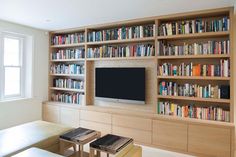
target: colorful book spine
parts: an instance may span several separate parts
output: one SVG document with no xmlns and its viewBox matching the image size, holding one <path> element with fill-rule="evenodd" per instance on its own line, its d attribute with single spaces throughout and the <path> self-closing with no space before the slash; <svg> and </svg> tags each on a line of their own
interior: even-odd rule
<svg viewBox="0 0 236 157">
<path fill-rule="evenodd" d="M 146 45 L 137 45 L 119 46 L 104 46 L 92 48 L 88 48 L 87 53 L 87 58 L 104 58 L 121 57 L 140 57 L 151 56 L 155 56 L 155 49 L 153 45 L 148 44 Z"/>
<path fill-rule="evenodd" d="M 159 47 L 158 54 L 160 56 L 171 56 L 190 55 L 198 55 L 217 54 L 229 54 L 230 52 L 230 44 L 229 40 L 224 40 L 222 41 L 210 41 L 202 43 L 193 43 L 191 44 L 183 43 L 183 45 L 176 45 L 167 43 L 164 41 L 162 41 L 158 43 Z"/>
<path fill-rule="evenodd" d="M 51 96 L 51 100 L 54 101 L 65 103 L 80 104 L 80 101 L 81 95 L 84 95 L 80 93 L 65 93 L 59 92 L 61 93 L 57 92 L 59 93 L 52 93 Z"/>
<path fill-rule="evenodd" d="M 192 104 L 188 105 L 180 105 L 175 103 L 167 102 L 158 102 L 157 107 L 157 113 L 161 115 L 166 115 L 179 117 L 186 118 L 193 118 L 205 120 L 222 121 L 226 122 L 230 122 L 230 112 L 222 108 L 217 106 L 203 107 L 199 107 L 195 105 Z M 207 104 L 206 106 L 208 106 Z"/>
<path fill-rule="evenodd" d="M 230 26 L 230 22 L 229 17 L 222 17 L 224 18 L 216 19 L 203 19 L 189 20 L 173 22 L 166 23 L 162 23 L 158 28 L 159 37 L 160 36 L 166 36 L 182 34 L 190 34 L 208 32 L 212 32 L 229 31 Z"/>
<path fill-rule="evenodd" d="M 84 74 L 84 65 L 72 64 L 52 64 L 50 68 L 51 75 L 52 74 Z"/>
<path fill-rule="evenodd" d="M 159 71 L 158 71 L 160 76 L 202 76 L 221 77 L 229 77 L 230 75 L 229 71 L 230 69 L 229 64 L 229 60 L 227 59 L 221 59 L 219 64 L 218 65 L 212 64 L 207 64 L 201 65 L 203 64 L 195 64 L 194 66 L 192 62 L 188 63 L 190 64 L 182 63 L 179 65 L 175 65 L 171 63 L 164 63 L 161 65 L 159 65 Z"/>
<path fill-rule="evenodd" d="M 59 35 L 52 36 L 51 43 L 53 45 L 57 45 L 72 44 L 83 43 L 85 41 L 85 37 L 84 33 L 75 33 L 71 34 L 67 34 Z"/>
<path fill-rule="evenodd" d="M 65 49 L 57 50 L 51 53 L 51 60 L 69 59 L 78 59 L 85 58 L 85 49 L 83 48 L 79 48 L 75 49 Z"/>
<path fill-rule="evenodd" d="M 153 37 L 155 33 L 155 24 L 150 24 L 148 25 L 134 26 L 128 27 L 124 27 L 109 29 L 105 30 L 93 31 L 88 33 L 88 42 L 94 42 L 103 41 L 116 40 L 133 39 L 138 38 Z"/>
<path fill-rule="evenodd" d="M 84 89 L 84 81 L 72 79 L 53 79 L 53 87 L 62 88 L 77 89 Z"/>
</svg>

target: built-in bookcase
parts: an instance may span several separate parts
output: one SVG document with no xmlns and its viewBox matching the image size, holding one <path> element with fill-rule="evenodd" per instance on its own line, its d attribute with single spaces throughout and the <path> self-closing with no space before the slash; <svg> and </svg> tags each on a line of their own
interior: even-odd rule
<svg viewBox="0 0 236 157">
<path fill-rule="evenodd" d="M 51 32 L 50 37 L 49 72 L 49 100 L 69 103 L 90 105 L 94 104 L 94 70 L 96 66 L 108 66 L 108 62 L 112 66 L 117 66 L 120 64 L 127 66 L 149 65 L 149 70 L 153 75 L 149 72 L 147 77 L 153 85 L 147 85 L 148 100 L 151 105 L 152 110 L 157 116 L 181 120 L 211 120 L 223 122 L 233 122 L 234 114 L 233 96 L 234 90 L 231 86 L 233 85 L 233 63 L 232 20 L 233 12 L 231 8 L 223 8 L 211 10 L 173 15 L 154 17 L 100 25 L 91 26 L 75 29 Z"/>
<path fill-rule="evenodd" d="M 162 17 L 157 20 L 158 26 L 158 34 L 157 38 L 158 46 L 157 56 L 158 64 L 158 98 L 157 111 L 159 115 L 172 116 L 182 118 L 193 118 L 197 119 L 221 121 L 228 122 L 233 121 L 233 97 L 232 95 L 233 89 L 229 89 L 233 79 L 232 62 L 233 51 L 232 46 L 232 37 L 230 34 L 232 31 L 231 19 L 232 21 L 232 13 L 228 10 L 215 10 L 215 12 L 209 12 L 205 14 L 201 13 L 197 14 L 184 14 L 184 16 Z"/>
</svg>

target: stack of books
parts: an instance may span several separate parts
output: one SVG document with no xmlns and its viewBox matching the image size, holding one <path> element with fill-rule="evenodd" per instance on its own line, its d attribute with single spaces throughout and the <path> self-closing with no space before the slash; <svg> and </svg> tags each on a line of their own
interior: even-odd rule
<svg viewBox="0 0 236 157">
<path fill-rule="evenodd" d="M 85 41 L 84 34 L 85 33 L 74 33 L 72 34 L 68 34 L 58 35 L 52 36 L 51 43 L 53 45 L 59 45 L 68 44 L 72 44 L 81 43 Z"/>
<path fill-rule="evenodd" d="M 222 108 L 214 106 L 208 107 L 199 107 L 192 104 L 188 105 L 181 105 L 169 102 L 158 102 L 158 114 L 164 115 L 168 115 L 180 117 L 194 118 L 198 119 L 209 120 L 220 121 L 229 122 L 230 120 L 230 112 L 225 110 Z M 206 106 L 208 106 L 207 104 Z"/>
<path fill-rule="evenodd" d="M 50 68 L 51 75 L 52 74 L 84 74 L 84 65 L 72 64 L 52 64 Z"/>
<path fill-rule="evenodd" d="M 88 48 L 87 54 L 87 58 L 91 58 L 114 57 L 140 57 L 151 56 L 155 56 L 155 49 L 153 45 L 147 44 L 146 45 L 140 44 L 142 45 L 137 45 L 119 46 L 106 46 L 106 45 L 96 48 Z"/>
<path fill-rule="evenodd" d="M 222 17 L 224 18 L 216 19 L 203 19 L 189 20 L 166 23 L 163 23 L 159 26 L 158 31 L 160 36 L 165 36 L 183 34 L 201 33 L 206 32 L 212 32 L 227 31 L 229 30 L 230 22 L 229 17 Z"/>
<path fill-rule="evenodd" d="M 123 27 L 110 29 L 97 31 L 93 31 L 88 33 L 88 42 L 104 41 L 113 40 L 131 39 L 137 38 L 152 37 L 154 36 L 155 32 L 155 24 L 151 24 L 149 25 L 134 26 L 128 27 Z"/>
<path fill-rule="evenodd" d="M 81 93 L 69 93 L 63 92 L 59 92 L 57 93 L 52 93 L 51 96 L 51 100 L 54 101 L 65 103 L 67 103 L 80 104 L 81 95 L 84 95 Z"/>
<path fill-rule="evenodd" d="M 83 48 L 77 48 L 75 49 L 64 49 L 58 50 L 56 51 L 51 53 L 51 58 L 52 60 L 67 59 L 77 59 L 84 58 L 85 56 L 85 49 Z"/>
<path fill-rule="evenodd" d="M 53 87 L 62 88 L 78 89 L 84 89 L 84 81 L 72 79 L 63 79 L 55 78 L 57 79 L 53 79 Z"/>
<path fill-rule="evenodd" d="M 213 64 L 207 64 L 209 65 L 203 64 L 205 65 L 199 64 L 193 65 L 192 61 L 190 64 L 182 63 L 179 65 L 174 65 L 171 63 L 163 63 L 163 64 L 159 66 L 159 75 L 162 76 L 210 76 L 215 77 L 213 76 L 224 77 L 229 77 L 229 60 L 227 59 L 221 59 L 220 62 L 221 63 L 217 65 Z"/>
<path fill-rule="evenodd" d="M 222 90 L 221 91 L 221 86 L 216 85 L 216 86 L 209 84 L 207 86 L 203 86 L 196 84 L 185 83 L 184 85 L 181 85 L 174 82 L 170 82 L 162 81 L 159 85 L 159 94 L 163 96 L 183 96 L 190 97 L 207 98 L 211 98 L 220 99 Z"/>
<path fill-rule="evenodd" d="M 160 42 L 159 43 L 159 56 L 169 56 L 176 55 L 174 56 L 183 55 L 198 55 L 217 54 L 229 54 L 230 47 L 230 43 L 229 40 L 224 40 L 222 41 L 211 41 L 200 43 L 193 43 L 191 44 L 185 43 L 182 45 L 177 45 L 165 43 L 164 41 Z"/>
</svg>

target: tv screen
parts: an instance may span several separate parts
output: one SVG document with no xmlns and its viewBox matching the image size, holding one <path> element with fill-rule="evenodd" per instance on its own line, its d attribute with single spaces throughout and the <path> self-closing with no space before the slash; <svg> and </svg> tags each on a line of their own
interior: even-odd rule
<svg viewBox="0 0 236 157">
<path fill-rule="evenodd" d="M 138 101 L 142 103 L 146 102 L 145 101 L 145 68 L 96 68 L 95 75 L 95 96 L 100 98 L 104 98 L 115 99 L 115 101 L 121 101 L 121 102 L 125 100 L 130 101 Z"/>
</svg>

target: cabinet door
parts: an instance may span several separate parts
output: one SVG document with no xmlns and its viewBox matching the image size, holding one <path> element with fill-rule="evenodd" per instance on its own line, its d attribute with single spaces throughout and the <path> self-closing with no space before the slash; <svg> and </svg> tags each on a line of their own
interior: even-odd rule
<svg viewBox="0 0 236 157">
<path fill-rule="evenodd" d="M 59 106 L 51 105 L 45 104 L 47 105 L 43 105 L 43 120 L 50 122 L 57 123 L 61 122 L 60 121 L 60 108 Z"/>
<path fill-rule="evenodd" d="M 154 145 L 162 146 L 171 148 L 183 151 L 187 151 L 187 124 L 180 123 L 176 122 L 170 122 L 157 120 L 153 120 L 153 141 L 152 141 Z"/>
<path fill-rule="evenodd" d="M 224 157 L 230 157 L 230 129 L 217 127 L 208 126 L 194 125 L 189 125 L 188 144 L 188 151 L 191 153 L 195 153 L 200 155 L 201 156 L 205 156 Z"/>
<path fill-rule="evenodd" d="M 111 114 L 102 112 L 92 111 L 81 110 L 80 113 L 80 119 L 83 120 L 89 121 L 102 123 L 107 124 L 111 124 Z"/>
<path fill-rule="evenodd" d="M 60 123 L 66 125 L 73 127 L 79 127 L 79 111 L 78 109 L 63 107 L 61 107 L 60 112 Z"/>
</svg>

